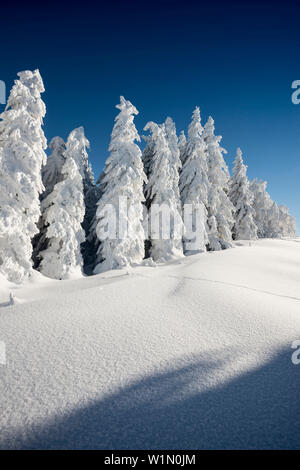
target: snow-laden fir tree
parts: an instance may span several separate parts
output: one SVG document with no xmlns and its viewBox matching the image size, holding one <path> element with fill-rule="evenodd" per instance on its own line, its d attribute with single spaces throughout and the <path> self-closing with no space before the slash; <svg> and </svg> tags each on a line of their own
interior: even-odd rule
<svg viewBox="0 0 300 470">
<path fill-rule="evenodd" d="M 250 184 L 250 189 L 253 195 L 253 207 L 255 212 L 254 216 L 254 220 L 257 227 L 257 234 L 259 238 L 263 238 L 268 236 L 269 230 L 269 218 L 272 213 L 271 209 L 273 202 L 270 196 L 266 190 L 267 182 L 265 181 L 259 181 L 255 178 Z"/>
<path fill-rule="evenodd" d="M 58 136 L 53 138 L 50 142 L 49 147 L 52 151 L 50 155 L 47 159 L 46 165 L 42 168 L 42 178 L 45 189 L 44 193 L 42 194 L 42 198 L 47 197 L 53 190 L 55 184 L 63 180 L 62 170 L 65 160 L 64 153 L 66 149 L 65 141 L 60 137 Z"/>
<path fill-rule="evenodd" d="M 144 257 L 144 252 L 143 205 L 144 200 L 143 185 L 147 180 L 143 167 L 141 150 L 135 142 L 141 140 L 134 124 L 134 116 L 138 114 L 137 109 L 121 95 L 120 104 L 115 107 L 121 111 L 116 118 L 109 147 L 110 155 L 107 160 L 100 181 L 101 197 L 97 204 L 96 223 L 96 231 L 100 244 L 97 256 L 97 264 L 94 271 L 95 273 L 124 266 L 140 263 Z M 106 237 L 105 232 L 108 232 Z"/>
<path fill-rule="evenodd" d="M 234 240 L 249 240 L 257 238 L 257 227 L 254 221 L 255 212 L 252 206 L 254 197 L 250 189 L 250 184 L 247 175 L 247 166 L 243 163 L 242 152 L 238 147 L 235 161 L 234 163 L 233 174 L 230 181 L 229 197 L 235 209 L 234 217 L 235 221 L 232 231 Z"/>
<path fill-rule="evenodd" d="M 49 145 L 49 147 L 52 151 L 50 155 L 47 159 L 46 165 L 42 169 L 42 179 L 44 186 L 44 191 L 40 196 L 41 201 L 44 199 L 53 191 L 55 184 L 63 180 L 62 168 L 64 164 L 65 160 L 64 154 L 66 147 L 65 143 L 61 137 L 57 136 L 52 139 Z M 40 262 L 39 252 L 47 248 L 47 239 L 46 237 L 47 225 L 42 212 L 37 226 L 38 228 L 38 232 L 32 240 L 33 250 L 32 256 L 34 269 L 37 269 Z"/>
<path fill-rule="evenodd" d="M 81 126 L 72 131 L 69 135 L 68 140 L 69 150 L 72 154 L 75 161 L 76 161 L 82 177 L 84 185 L 87 189 L 94 185 L 94 179 L 92 169 L 88 159 L 88 149 L 90 148 L 90 144 L 88 140 L 85 135 L 84 128 Z"/>
<path fill-rule="evenodd" d="M 231 230 L 233 226 L 234 222 L 233 216 L 234 208 L 228 196 L 229 182 L 229 173 L 228 168 L 223 157 L 223 153 L 228 153 L 220 146 L 221 136 L 214 136 L 215 128 L 213 119 L 210 116 L 204 127 L 204 139 L 207 145 L 207 155 L 208 175 L 210 187 L 208 197 L 208 203 L 207 207 L 208 213 L 208 221 L 209 249 L 215 251 L 228 248 L 232 246 L 232 235 Z"/>
<path fill-rule="evenodd" d="M 264 181 L 259 181 L 256 179 L 251 182 L 250 188 L 254 196 L 253 207 L 255 211 L 255 222 L 258 228 L 258 238 L 277 238 L 283 236 L 295 236 L 295 222 L 293 217 L 288 214 L 288 209 L 284 206 L 279 207 L 271 198 L 266 189 L 267 183 Z M 288 223 L 288 228 L 285 228 L 285 223 Z M 291 235 L 287 235 L 288 232 Z"/>
<path fill-rule="evenodd" d="M 283 237 L 296 237 L 296 223 L 294 217 L 289 214 L 289 209 L 284 205 L 280 205 L 279 208 L 279 225 L 280 235 Z"/>
<path fill-rule="evenodd" d="M 273 201 L 271 201 L 270 207 L 266 213 L 266 226 L 265 237 L 271 238 L 290 237 L 296 237 L 296 225 L 295 220 L 289 213 L 289 209 L 283 205 L 279 206 Z"/>
<path fill-rule="evenodd" d="M 77 164 L 83 181 L 84 195 L 86 210 L 83 226 L 86 231 L 88 230 L 92 219 L 95 212 L 98 193 L 98 189 L 95 184 L 93 173 L 91 166 L 88 159 L 88 149 L 90 148 L 90 144 L 85 135 L 84 129 L 82 126 L 73 130 L 68 137 L 68 151 L 73 157 Z"/>
<path fill-rule="evenodd" d="M 165 124 L 159 125 L 153 122 L 149 122 L 143 130 L 151 132 L 151 137 L 153 154 L 150 162 L 148 176 L 148 181 L 145 187 L 146 206 L 148 210 L 148 226 L 150 241 L 150 247 L 149 254 L 154 261 L 164 261 L 183 256 L 182 238 L 183 230 L 183 222 L 181 216 L 181 206 L 179 190 L 179 171 L 181 164 L 175 125 L 171 118 L 167 118 Z"/>
<path fill-rule="evenodd" d="M 187 231 L 184 237 L 184 247 L 185 253 L 192 251 L 204 251 L 208 242 L 207 225 L 207 212 L 206 208 L 208 204 L 208 197 L 210 185 L 208 178 L 208 172 L 206 148 L 206 144 L 203 138 L 203 129 L 201 122 L 200 110 L 197 106 L 193 113 L 191 122 L 188 129 L 188 137 L 187 141 L 184 145 L 184 158 L 182 158 L 183 163 L 180 175 L 180 187 L 181 199 L 185 212 L 185 218 L 187 215 L 188 205 L 191 206 L 191 210 L 193 221 L 191 229 Z M 199 230 L 198 239 L 198 243 L 191 249 L 191 244 L 193 241 L 192 233 L 196 233 Z M 185 220 L 186 228 L 187 230 L 187 223 Z M 203 235 L 199 237 L 201 231 Z"/>
<path fill-rule="evenodd" d="M 187 141 L 184 131 L 182 130 L 180 133 L 178 141 L 178 143 L 180 154 L 181 163 L 183 164 L 184 162 L 185 157 L 185 153 Z"/>
<path fill-rule="evenodd" d="M 142 153 L 142 159 L 144 167 L 144 171 L 148 179 L 151 163 L 151 161 L 153 157 L 154 151 L 154 141 L 151 134 L 149 135 L 144 135 L 142 136 L 146 143 L 146 145 Z"/>
<path fill-rule="evenodd" d="M 152 159 L 153 159 L 155 143 L 151 133 L 148 135 L 144 135 L 142 136 L 146 143 L 146 145 L 142 153 L 142 158 L 144 169 L 145 174 L 148 180 L 151 164 Z M 145 238 L 145 258 L 150 258 L 151 243 L 149 235 L 149 221 L 148 212 L 150 208 L 151 201 L 146 199 L 143 208 L 143 222 Z M 144 194 L 145 190 L 146 183 L 144 183 Z"/>
<path fill-rule="evenodd" d="M 85 233 L 82 227 L 85 211 L 82 171 L 79 160 L 74 149 L 74 134 L 71 133 L 66 144 L 66 150 L 64 154 L 65 162 L 62 168 L 62 172 L 63 180 L 55 184 L 53 191 L 42 201 L 42 212 L 44 221 L 46 228 L 46 248 L 39 253 L 40 260 L 39 269 L 44 275 L 56 279 L 67 279 L 81 274 L 83 262 L 80 249 L 81 245 L 85 240 Z"/>
<path fill-rule="evenodd" d="M 265 236 L 268 238 L 279 238 L 280 236 L 280 226 L 279 221 L 280 213 L 278 205 L 277 205 L 273 200 L 270 208 L 267 213 L 267 217 L 266 232 Z"/>
<path fill-rule="evenodd" d="M 174 164 L 175 165 L 177 170 L 177 174 L 176 178 L 178 179 L 178 171 L 180 170 L 181 166 L 179 140 L 177 136 L 175 123 L 174 122 L 171 117 L 167 117 L 164 124 L 163 123 L 166 138 L 168 146 L 171 152 L 173 165 Z M 181 139 L 181 143 L 182 145 L 182 141 Z M 177 181 L 177 185 L 178 187 L 178 183 Z"/>
<path fill-rule="evenodd" d="M 82 225 L 86 235 L 86 239 L 81 247 L 84 263 L 84 270 L 87 274 L 91 274 L 96 256 L 95 240 L 93 234 L 92 223 L 96 213 L 96 208 L 99 197 L 99 190 L 95 183 L 92 169 L 88 159 L 88 149 L 90 148 L 90 144 L 85 135 L 84 129 L 82 126 L 73 130 L 68 137 L 68 141 L 69 151 L 77 163 L 83 182 L 83 190 L 85 206 L 85 213 Z"/>
<path fill-rule="evenodd" d="M 5 111 L 1 114 L 0 131 L 2 142 L 0 150 L 0 192 L 1 196 L 0 215 L 0 270 L 10 281 L 19 283 L 29 277 L 32 272 L 32 247 L 31 240 L 37 232 L 37 225 L 40 215 L 40 205 L 39 196 L 44 190 L 41 175 L 41 169 L 46 160 L 46 155 L 44 151 L 46 147 L 46 140 L 42 128 L 43 120 L 46 110 L 45 105 L 41 98 L 41 94 L 45 90 L 39 70 L 20 72 L 9 97 Z"/>
</svg>

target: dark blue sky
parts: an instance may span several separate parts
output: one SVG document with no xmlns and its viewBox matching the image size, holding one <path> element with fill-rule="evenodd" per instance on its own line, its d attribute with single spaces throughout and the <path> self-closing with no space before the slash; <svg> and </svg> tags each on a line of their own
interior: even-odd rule
<svg viewBox="0 0 300 470">
<path fill-rule="evenodd" d="M 300 78 L 300 3 L 286 1 L 279 5 L 275 2 L 177 1 L 138 1 L 74 2 L 62 1 L 1 4 L 1 58 L 0 77 L 10 88 L 19 70 L 39 68 L 44 80 L 46 91 L 43 98 L 47 106 L 45 132 L 48 139 L 58 134 L 64 138 L 75 127 L 83 125 L 91 144 L 90 156 L 96 176 L 102 168 L 107 154 L 107 148 L 120 93 L 133 102 L 140 112 L 136 124 L 140 133 L 148 120 L 161 122 L 169 115 L 175 120 L 178 131 L 186 129 L 195 106 L 200 105 L 203 122 L 211 114 L 215 120 L 217 133 L 223 135 L 223 145 L 228 151 L 227 162 L 231 168 L 237 145 L 243 149 L 245 160 L 249 167 L 249 178 L 256 176 L 268 180 L 269 193 L 279 203 L 286 203 L 296 217 L 300 231 L 300 107 L 291 103 L 291 82 Z"/>
</svg>

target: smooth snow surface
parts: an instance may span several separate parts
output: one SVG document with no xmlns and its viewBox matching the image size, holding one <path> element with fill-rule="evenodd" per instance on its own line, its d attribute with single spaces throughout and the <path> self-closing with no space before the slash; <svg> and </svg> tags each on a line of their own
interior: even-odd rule
<svg viewBox="0 0 300 470">
<path fill-rule="evenodd" d="M 67 281 L 50 280 L 37 273 L 29 284 L 16 287 L 1 278 L 0 299 L 0 340 L 6 343 L 7 365 L 0 365 L 0 448 L 7 448 L 190 449 L 213 448 L 300 448 L 300 367 L 292 364 L 292 342 L 300 338 L 300 239 L 288 240 L 263 240 L 238 243 L 234 249 L 191 256 L 176 262 L 156 267 L 142 267 L 109 272 L 91 277 Z M 10 304 L 10 292 L 14 303 Z"/>
</svg>

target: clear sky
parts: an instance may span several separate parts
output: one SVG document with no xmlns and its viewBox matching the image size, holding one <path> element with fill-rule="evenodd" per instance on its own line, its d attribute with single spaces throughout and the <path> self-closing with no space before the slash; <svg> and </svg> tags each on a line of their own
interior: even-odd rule
<svg viewBox="0 0 300 470">
<path fill-rule="evenodd" d="M 298 233 L 300 233 L 300 107 L 291 103 L 291 83 L 300 78 L 300 33 L 299 29 L 300 3 L 296 1 L 273 2 L 267 1 L 173 1 L 169 0 L 135 1 L 54 1 L 48 2 L 6 2 L 1 4 L 1 47 L 0 79 L 11 87 L 18 71 L 39 68 L 46 88 L 43 98 L 46 104 L 45 135 L 50 140 L 55 134 L 65 138 L 73 128 L 83 125 L 91 144 L 90 158 L 97 177 L 103 166 L 116 111 L 115 107 L 121 94 L 134 103 L 140 112 L 135 122 L 140 133 L 149 120 L 161 122 L 169 115 L 175 120 L 178 132 L 188 126 L 194 106 L 199 105 L 204 123 L 210 114 L 215 120 L 216 132 L 223 136 L 223 146 L 228 150 L 227 161 L 231 169 L 236 147 L 242 147 L 250 178 L 256 177 L 268 180 L 268 189 L 275 202 L 287 204 L 297 219 Z"/>
</svg>

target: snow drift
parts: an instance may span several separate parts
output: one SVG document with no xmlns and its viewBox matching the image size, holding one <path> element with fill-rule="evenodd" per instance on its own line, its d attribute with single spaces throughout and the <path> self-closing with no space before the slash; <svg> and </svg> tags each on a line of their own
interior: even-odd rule
<svg viewBox="0 0 300 470">
<path fill-rule="evenodd" d="M 292 342 L 300 338 L 300 300 L 299 283 L 300 261 L 300 239 L 288 240 L 261 240 L 253 242 L 240 242 L 234 249 L 197 255 L 156 267 L 146 266 L 62 282 L 45 278 L 36 272 L 31 283 L 16 287 L 1 278 L 0 340 L 6 343 L 7 364 L 0 366 L 1 381 L 0 386 L 0 448 L 133 449 L 272 448 L 300 448 L 300 367 L 291 363 Z M 12 293 L 13 305 L 9 302 Z"/>
</svg>

